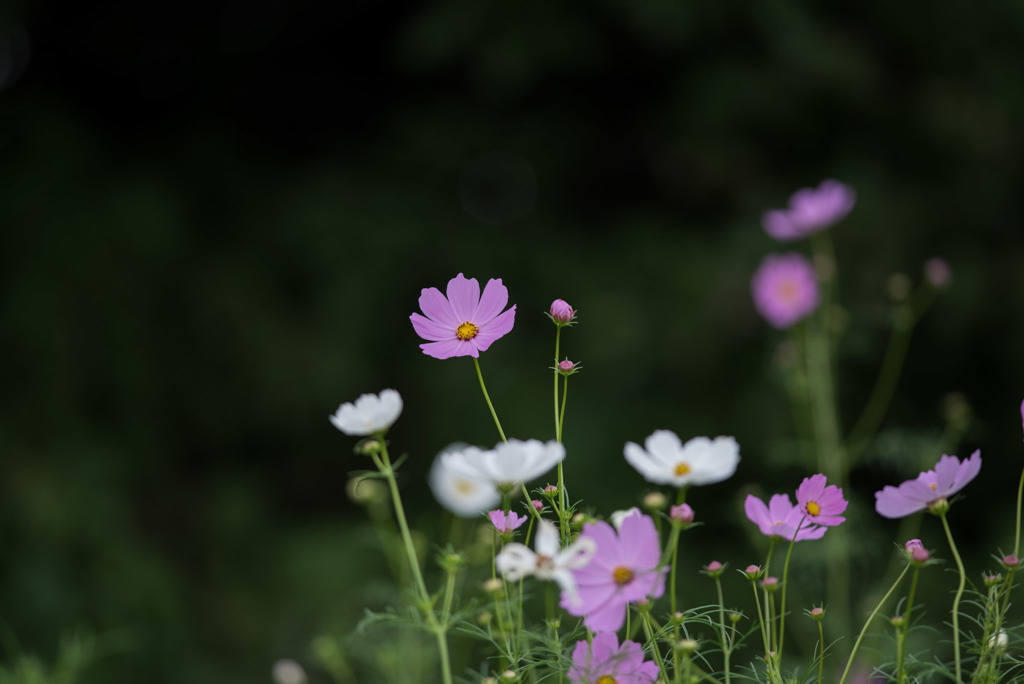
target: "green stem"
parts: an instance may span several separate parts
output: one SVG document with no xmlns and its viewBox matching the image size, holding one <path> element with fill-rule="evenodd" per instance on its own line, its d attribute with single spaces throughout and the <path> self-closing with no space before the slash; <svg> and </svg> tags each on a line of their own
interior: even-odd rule
<svg viewBox="0 0 1024 684">
<path fill-rule="evenodd" d="M 957 565 L 959 576 L 959 582 L 952 609 L 952 619 L 954 642 L 954 653 L 956 681 L 961 682 L 961 667 L 958 619 L 959 605 L 965 586 L 965 569 L 953 539 L 945 511 L 940 515 L 950 548 Z"/>
<path fill-rule="evenodd" d="M 714 578 L 717 592 L 719 610 L 721 647 L 723 652 L 725 680 L 726 684 L 730 683 L 730 653 L 731 649 L 727 639 L 724 611 L 724 598 L 720 578 L 717 574 Z"/>
<path fill-rule="evenodd" d="M 568 514 L 568 497 L 565 486 L 563 472 L 563 463 L 560 461 L 558 465 L 557 476 L 558 474 L 558 489 L 560 529 L 563 544 L 567 545 L 570 540 L 570 534 Z M 561 443 L 564 424 L 564 419 L 567 397 L 568 375 L 564 375 L 564 380 L 561 405 L 561 410 L 558 420 L 557 434 L 559 443 Z M 557 372 L 555 382 L 557 389 Z"/>
<path fill-rule="evenodd" d="M 765 656 L 768 657 L 770 653 L 770 649 L 768 639 L 768 631 L 766 627 L 764 614 L 761 607 L 760 597 L 758 593 L 756 579 L 751 580 L 753 592 L 755 597 L 755 603 L 757 611 L 760 630 L 762 634 L 762 638 Z"/>
<path fill-rule="evenodd" d="M 897 678 L 898 684 L 903 684 L 907 681 L 907 677 L 904 666 L 905 662 L 906 647 L 906 643 L 910 625 L 911 614 L 920 568 L 921 567 L 915 564 L 903 622 L 898 639 L 897 670 Z"/>
<path fill-rule="evenodd" d="M 661 676 L 659 679 L 663 678 L 667 683 L 667 675 L 665 665 L 661 653 L 661 648 L 654 636 L 651 624 L 651 619 L 648 610 L 641 610 L 643 627 L 648 640 L 652 646 L 652 652 Z"/>
<path fill-rule="evenodd" d="M 558 381 L 559 373 L 558 368 L 560 344 L 560 335 L 562 326 L 556 326 L 556 334 L 553 375 L 554 373 L 554 414 L 556 434 L 556 440 L 561 444 L 561 424 L 559 418 L 559 400 Z"/>
<path fill-rule="evenodd" d="M 507 439 L 504 433 L 492 403 L 489 397 L 484 381 L 478 359 L 479 358 L 473 357 L 474 364 L 476 369 L 481 389 L 502 441 L 507 443 Z"/>
<path fill-rule="evenodd" d="M 855 642 L 842 677 L 839 684 L 844 684 L 848 676 L 857 651 L 862 640 L 871 622 L 884 604 L 889 598 L 903 579 L 910 567 L 909 563 L 903 570 L 894 583 L 876 606 L 865 622 Z"/>
<path fill-rule="evenodd" d="M 819 643 L 819 653 L 818 674 L 818 678 L 817 680 L 818 684 L 822 684 L 823 680 L 823 673 L 824 651 L 825 644 L 824 639 L 822 620 L 818 619 Z"/>
<path fill-rule="evenodd" d="M 1015 544 L 1014 551 L 1014 555 L 1019 557 L 1021 538 L 1021 522 L 1022 496 L 1024 496 L 1024 470 L 1022 470 L 1021 478 L 1019 483 L 1018 490 L 1016 513 Z"/>
<path fill-rule="evenodd" d="M 786 603 L 788 581 L 788 568 L 792 551 L 799 532 L 806 518 L 804 516 L 798 525 L 788 548 L 784 564 L 784 569 L 782 579 L 782 585 L 781 608 L 778 647 L 778 654 L 781 659 L 785 633 Z"/>
</svg>

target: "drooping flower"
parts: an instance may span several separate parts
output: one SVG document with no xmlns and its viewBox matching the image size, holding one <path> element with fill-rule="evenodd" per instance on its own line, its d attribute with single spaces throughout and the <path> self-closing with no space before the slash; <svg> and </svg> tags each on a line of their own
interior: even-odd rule
<svg viewBox="0 0 1024 684">
<path fill-rule="evenodd" d="M 472 518 L 495 507 L 501 500 L 501 496 L 492 482 L 479 476 L 453 470 L 445 464 L 445 454 L 461 452 L 470 448 L 460 442 L 445 448 L 434 460 L 429 475 L 429 485 L 435 497 L 441 505 L 456 515 L 466 518 Z"/>
<path fill-rule="evenodd" d="M 596 549 L 596 545 L 592 540 L 580 537 L 564 549 L 560 549 L 558 529 L 547 520 L 542 520 L 538 524 L 535 546 L 536 552 L 517 542 L 506 544 L 502 550 L 495 558 L 495 567 L 508 581 L 517 581 L 526 576 L 531 575 L 543 580 L 556 582 L 570 603 L 578 603 L 577 585 L 572 570 L 582 567 L 589 563 Z"/>
<path fill-rule="evenodd" d="M 792 194 L 787 210 L 769 210 L 762 215 L 762 223 L 765 230 L 771 237 L 781 241 L 790 241 L 802 238 L 829 227 L 844 218 L 853 208 L 856 198 L 854 190 L 850 186 L 834 180 L 825 180 L 816 188 L 804 188 Z"/>
<path fill-rule="evenodd" d="M 591 539 L 596 546 L 595 554 L 586 566 L 572 571 L 578 587 L 579 602 L 575 603 L 563 593 L 561 606 L 572 615 L 584 618 L 584 625 L 595 632 L 616 631 L 624 624 L 628 603 L 659 597 L 664 593 L 664 577 L 668 567 L 658 568 L 660 555 L 659 538 L 652 519 L 648 516 L 637 513 L 624 517 L 618 534 L 609 523 L 601 521 L 585 524 L 579 539 Z"/>
<path fill-rule="evenodd" d="M 479 352 L 486 351 L 493 342 L 511 331 L 514 324 L 515 305 L 502 312 L 508 301 L 508 293 L 500 278 L 488 281 L 481 296 L 479 283 L 475 278 L 467 279 L 460 273 L 447 284 L 447 297 L 436 288 L 423 288 L 418 304 L 425 315 L 413 313 L 410 318 L 416 333 L 429 342 L 419 345 L 424 353 L 438 359 L 446 359 L 459 356 L 479 357 Z"/>
<path fill-rule="evenodd" d="M 506 513 L 499 509 L 489 511 L 488 515 L 497 532 L 503 534 L 510 533 L 517 529 L 527 521 L 528 517 L 524 515 L 521 516 L 513 511 Z"/>
<path fill-rule="evenodd" d="M 820 303 L 820 291 L 817 276 L 813 266 L 806 258 L 796 252 L 785 254 L 769 254 L 763 260 L 751 279 L 751 289 L 755 307 L 761 316 L 767 320 L 769 324 L 778 329 L 786 329 L 811 314 Z"/>
<path fill-rule="evenodd" d="M 738 444 L 733 437 L 718 436 L 713 440 L 706 437 L 696 437 L 683 444 L 676 434 L 668 430 L 657 430 L 645 440 L 644 449 L 631 441 L 624 446 L 624 458 L 648 481 L 660 484 L 670 484 L 678 487 L 716 483 L 729 478 L 735 471 L 740 458 Z"/>
<path fill-rule="evenodd" d="M 791 541 L 795 536 L 796 541 L 820 539 L 828 528 L 810 523 L 807 519 L 806 513 L 798 506 L 792 504 L 788 494 L 776 494 L 771 497 L 768 506 L 759 498 L 751 494 L 747 496 L 744 506 L 745 514 L 751 522 L 755 523 L 763 534 L 770 537 L 776 537 L 784 541 Z"/>
<path fill-rule="evenodd" d="M 881 516 L 888 518 L 901 518 L 923 509 L 944 510 L 949 496 L 959 491 L 978 475 L 981 465 L 980 450 L 976 450 L 971 456 L 961 462 L 956 456 L 943 455 L 933 470 L 924 471 L 917 478 L 905 481 L 897 487 L 887 485 L 881 490 L 875 493 L 876 500 L 875 509 Z"/>
<path fill-rule="evenodd" d="M 403 404 L 400 394 L 394 389 L 384 389 L 379 395 L 371 394 L 363 394 L 353 403 L 342 403 L 335 413 L 329 417 L 332 424 L 338 429 L 346 434 L 356 436 L 366 436 L 384 432 L 392 426 L 402 412 Z"/>
<path fill-rule="evenodd" d="M 807 517 L 807 523 L 825 526 L 833 526 L 841 524 L 846 519 L 840 515 L 846 510 L 848 503 L 843 497 L 842 489 L 834 485 L 826 485 L 827 477 L 822 474 L 816 474 L 803 480 L 796 492 L 797 504 Z"/>
<path fill-rule="evenodd" d="M 644 653 L 641 644 L 627 640 L 619 645 L 617 635 L 613 632 L 603 632 L 594 636 L 591 644 L 584 640 L 578 641 L 574 647 L 572 655 L 573 663 L 567 675 L 571 684 L 652 684 L 656 679 L 659 672 L 657 665 L 653 662 L 644 660 Z"/>
<path fill-rule="evenodd" d="M 565 456 L 564 446 L 556 441 L 541 442 L 537 440 L 522 441 L 511 439 L 506 442 L 499 443 L 492 450 L 486 451 L 471 446 L 460 451 L 444 454 L 444 459 L 447 467 L 468 477 L 487 481 L 499 488 L 512 488 L 541 476 L 556 466 Z"/>
</svg>

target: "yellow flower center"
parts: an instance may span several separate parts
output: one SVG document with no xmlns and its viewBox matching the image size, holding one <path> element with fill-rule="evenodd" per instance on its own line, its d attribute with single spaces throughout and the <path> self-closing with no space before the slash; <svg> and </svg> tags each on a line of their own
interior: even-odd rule
<svg viewBox="0 0 1024 684">
<path fill-rule="evenodd" d="M 616 684 L 616 679 L 609 675 L 603 675 L 597 679 L 597 684 Z"/>
<path fill-rule="evenodd" d="M 937 489 L 937 484 L 935 483 L 930 483 L 929 486 L 931 490 L 936 491 Z"/>
<path fill-rule="evenodd" d="M 674 472 L 678 476 L 683 476 L 689 473 L 691 469 L 686 462 L 681 462 L 675 466 Z"/>
<path fill-rule="evenodd" d="M 616 584 L 620 586 L 627 584 L 632 580 L 634 576 L 632 570 L 623 566 L 618 566 L 613 571 L 613 579 Z"/>
<path fill-rule="evenodd" d="M 455 489 L 459 494 L 466 495 L 472 494 L 476 488 L 472 482 L 457 477 L 454 482 Z"/>
<path fill-rule="evenodd" d="M 812 516 L 816 516 L 820 514 L 820 506 L 814 501 L 809 501 L 805 507 L 808 514 Z"/>
<path fill-rule="evenodd" d="M 456 335 L 459 340 L 469 340 L 475 337 L 478 333 L 478 326 L 469 321 L 465 321 L 456 328 Z"/>
<path fill-rule="evenodd" d="M 789 302 L 796 300 L 799 293 L 799 289 L 796 283 L 792 280 L 786 279 L 779 282 L 777 292 L 780 298 Z"/>
</svg>

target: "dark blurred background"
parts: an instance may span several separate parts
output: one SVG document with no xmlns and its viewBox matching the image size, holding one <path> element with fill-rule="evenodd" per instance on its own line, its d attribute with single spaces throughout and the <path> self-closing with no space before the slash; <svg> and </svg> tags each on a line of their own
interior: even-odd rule
<svg viewBox="0 0 1024 684">
<path fill-rule="evenodd" d="M 900 271 L 919 283 L 926 258 L 945 256 L 954 276 L 916 331 L 883 437 L 853 475 L 849 495 L 878 542 L 864 566 L 883 565 L 897 526 L 873 517 L 871 491 L 935 461 L 946 393 L 961 392 L 975 415 L 959 454 L 981 447 L 986 466 L 952 519 L 973 555 L 972 576 L 993 565 L 987 554 L 1012 547 L 1012 489 L 1022 460 L 1019 403 L 1024 393 L 1024 255 L 1021 225 L 1024 5 L 1009 3 L 600 0 L 589 2 L 439 0 L 423 3 L 227 1 L 187 4 L 7 0 L 0 9 L 0 350 L 3 356 L 0 428 L 0 601 L 5 659 L 23 651 L 53 658 L 60 634 L 84 628 L 109 644 L 89 682 L 267 682 L 272 661 L 289 655 L 311 665 L 311 638 L 352 631 L 385 564 L 364 513 L 344 496 L 348 472 L 367 466 L 326 419 L 340 403 L 391 386 L 402 392 L 406 409 L 391 437 L 394 451 L 410 453 L 401 481 L 413 522 L 429 535 L 441 512 L 424 483 L 433 454 L 455 439 L 490 447 L 497 439 L 469 360 L 424 357 L 408 320 L 422 287 L 443 287 L 454 274 L 503 279 L 518 307 L 516 328 L 480 359 L 508 435 L 550 439 L 552 328 L 543 313 L 555 297 L 578 308 L 581 323 L 564 334 L 562 352 L 585 367 L 569 389 L 566 472 L 574 494 L 600 514 L 634 504 L 647 487 L 621 458 L 622 445 L 665 427 L 682 436 L 735 434 L 745 458 L 735 479 L 689 497 L 706 526 L 693 532 L 682 572 L 694 572 L 715 554 L 739 567 L 760 560 L 738 503 L 744 491 L 790 491 L 808 471 L 785 457 L 794 430 L 775 356 L 783 336 L 759 319 L 749 299 L 749 277 L 765 253 L 807 247 L 778 244 L 759 227 L 763 209 L 784 206 L 792 191 L 834 177 L 857 188 L 857 207 L 833 232 L 847 325 L 839 350 L 838 390 L 847 430 L 870 391 L 892 324 L 887 278 Z M 938 525 L 925 520 L 926 545 L 942 546 Z"/>
</svg>

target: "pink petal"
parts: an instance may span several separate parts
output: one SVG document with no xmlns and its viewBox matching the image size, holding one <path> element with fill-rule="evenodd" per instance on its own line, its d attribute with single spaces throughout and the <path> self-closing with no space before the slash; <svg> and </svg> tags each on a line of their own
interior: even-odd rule
<svg viewBox="0 0 1024 684">
<path fill-rule="evenodd" d="M 440 341 L 456 339 L 455 330 L 455 326 L 447 326 L 436 322 L 417 313 L 410 314 L 410 319 L 416 333 L 422 338 L 429 341 Z"/>
<path fill-rule="evenodd" d="M 480 296 L 479 282 L 475 279 L 466 279 L 461 272 L 447 284 L 447 297 L 458 323 L 466 321 L 472 321 L 478 305 Z"/>
<path fill-rule="evenodd" d="M 619 540 L 614 529 L 607 522 L 599 521 L 584 525 L 582 536 L 592 539 L 596 545 L 596 551 L 591 562 L 587 567 L 596 566 L 610 569 L 623 564 L 619 548 Z"/>
<path fill-rule="evenodd" d="M 763 534 L 771 534 L 770 529 L 772 525 L 769 511 L 765 503 L 761 499 L 749 493 L 744 502 L 744 510 L 746 515 L 749 520 L 757 525 Z"/>
<path fill-rule="evenodd" d="M 658 533 L 651 518 L 647 516 L 631 515 L 623 520 L 619 534 L 618 543 L 622 559 L 629 559 L 631 567 L 644 569 L 657 567 L 660 559 L 660 546 Z"/>
<path fill-rule="evenodd" d="M 502 283 L 501 279 L 492 279 L 487 282 L 472 320 L 481 327 L 496 317 L 508 303 L 508 290 Z"/>
<path fill-rule="evenodd" d="M 957 474 L 951 493 L 957 492 L 977 476 L 980 472 L 981 464 L 980 450 L 975 450 L 967 460 L 966 458 L 959 468 Z"/>
<path fill-rule="evenodd" d="M 887 486 L 875 493 L 876 501 L 875 508 L 877 513 L 884 517 L 892 519 L 904 517 L 925 508 L 926 503 L 909 497 L 897 487 Z"/>
<path fill-rule="evenodd" d="M 768 235 L 780 241 L 791 241 L 799 238 L 803 236 L 802 232 L 793 224 L 787 212 L 780 210 L 772 210 L 765 212 L 762 216 L 762 224 L 765 231 Z"/>
<path fill-rule="evenodd" d="M 423 288 L 418 302 L 421 310 L 426 317 L 453 330 L 463 320 L 457 320 L 449 302 L 437 288 Z"/>
<path fill-rule="evenodd" d="M 825 488 L 826 482 L 826 476 L 822 474 L 816 474 L 804 479 L 796 492 L 796 497 L 798 501 L 803 503 L 812 500 L 820 502 L 821 496 Z"/>
<path fill-rule="evenodd" d="M 616 632 L 624 625 L 627 609 L 627 604 L 614 595 L 611 599 L 587 614 L 584 620 L 585 626 L 596 632 L 612 631 Z"/>
<path fill-rule="evenodd" d="M 934 498 L 948 495 L 951 491 L 956 480 L 958 471 L 960 466 L 960 460 L 955 456 L 943 455 L 935 467 L 935 480 L 937 487 L 937 494 Z"/>
<path fill-rule="evenodd" d="M 455 339 L 453 340 L 431 342 L 419 345 L 425 354 L 440 359 L 446 359 L 459 356 L 470 356 L 477 357 L 478 353 L 475 347 L 467 342 Z"/>
<path fill-rule="evenodd" d="M 619 646 L 617 636 L 615 632 L 603 632 L 595 635 L 592 644 L 592 664 L 597 665 L 610 661 L 618 654 Z"/>
<path fill-rule="evenodd" d="M 492 343 L 512 330 L 514 323 L 514 319 L 516 307 L 514 304 L 510 309 L 485 324 L 479 326 L 479 330 L 477 335 L 473 340 L 480 351 L 486 351 Z"/>
</svg>

